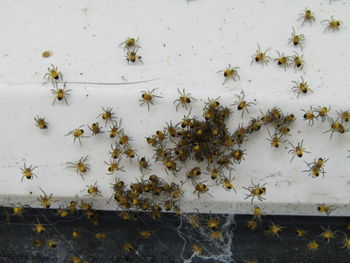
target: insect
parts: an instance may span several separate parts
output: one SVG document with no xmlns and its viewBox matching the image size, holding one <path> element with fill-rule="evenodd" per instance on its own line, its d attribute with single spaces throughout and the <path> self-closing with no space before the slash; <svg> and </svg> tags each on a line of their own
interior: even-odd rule
<svg viewBox="0 0 350 263">
<path fill-rule="evenodd" d="M 99 134 L 104 133 L 104 132 L 99 125 L 99 124 L 97 121 L 95 124 L 94 122 L 91 126 L 87 125 L 88 127 L 92 133 L 92 135 L 95 135 Z"/>
<path fill-rule="evenodd" d="M 45 195 L 40 195 L 40 199 L 39 197 L 38 200 L 41 204 L 42 207 L 47 209 L 50 208 L 52 199 L 52 194 L 53 196 L 52 192 L 49 196 L 43 191 L 44 190 L 39 187 L 39 188 L 42 192 Z"/>
<path fill-rule="evenodd" d="M 303 55 L 299 55 L 296 51 L 294 57 L 293 55 L 291 59 L 294 64 L 294 70 L 297 66 L 297 68 L 302 69 L 304 65 Z"/>
<path fill-rule="evenodd" d="M 295 146 L 291 143 L 289 141 L 289 143 L 291 146 L 291 150 L 290 150 L 287 152 L 292 154 L 291 162 L 290 160 L 291 163 L 296 155 L 298 157 L 300 158 L 303 157 L 304 152 L 305 153 L 309 153 L 311 152 L 305 151 L 305 148 L 303 148 L 303 140 L 300 142 L 298 142 L 297 146 Z"/>
<path fill-rule="evenodd" d="M 70 169 L 75 169 L 77 173 L 79 173 L 84 180 L 83 174 L 84 176 L 89 169 L 89 165 L 87 163 L 88 155 L 86 156 L 84 158 L 84 156 L 79 159 L 78 161 L 74 162 L 68 162 L 65 164 L 69 165 L 66 167 Z"/>
<path fill-rule="evenodd" d="M 139 232 L 140 237 L 144 238 L 142 239 L 147 239 L 151 237 L 152 236 L 152 232 L 148 230 L 144 230 Z"/>
<path fill-rule="evenodd" d="M 321 23 L 326 24 L 326 26 L 324 30 L 324 32 L 330 31 L 334 31 L 339 30 L 340 26 L 342 23 L 343 22 L 339 20 L 335 20 L 332 15 L 331 19 L 329 19 L 321 21 Z"/>
<path fill-rule="evenodd" d="M 49 81 L 51 80 L 53 84 L 55 81 L 62 80 L 63 78 L 62 73 L 58 71 L 58 68 L 52 64 L 51 63 L 51 67 L 52 68 L 48 67 L 48 71 L 44 76 L 44 80 L 45 78 L 48 82 Z"/>
<path fill-rule="evenodd" d="M 35 173 L 33 173 L 33 169 L 34 170 L 39 167 L 38 166 L 34 166 L 34 167 L 31 165 L 28 167 L 27 168 L 25 162 L 23 168 L 20 168 L 22 175 L 23 175 L 21 181 L 22 182 L 24 178 L 29 179 L 34 179 L 32 178 L 37 177 Z"/>
<path fill-rule="evenodd" d="M 321 226 L 321 227 L 323 231 L 320 235 L 324 240 L 325 242 L 329 243 L 332 238 L 335 238 L 335 235 L 337 231 L 332 231 L 328 225 L 327 229 L 325 229 L 325 228 Z"/>
<path fill-rule="evenodd" d="M 249 113 L 248 108 L 249 107 L 252 105 L 256 105 L 255 104 L 254 102 L 247 102 L 244 100 L 245 96 L 244 92 L 242 91 L 241 90 L 241 95 L 236 95 L 236 96 L 238 100 L 234 102 L 231 106 L 237 106 L 237 110 L 242 110 L 242 112 L 241 117 L 243 118 L 244 111 L 247 111 L 245 112 Z"/>
<path fill-rule="evenodd" d="M 300 82 L 294 81 L 291 82 L 295 84 L 296 85 L 292 87 L 292 91 L 293 91 L 298 94 L 297 97 L 297 98 L 299 97 L 301 93 L 306 94 L 309 92 L 310 93 L 312 93 L 312 91 L 309 87 L 307 82 L 304 81 L 303 77 L 301 77 L 301 81 Z"/>
<path fill-rule="evenodd" d="M 109 107 L 108 106 L 106 110 L 103 106 L 102 108 L 102 113 L 100 113 L 97 117 L 97 118 L 102 117 L 103 120 L 105 120 L 105 126 L 107 125 L 108 121 L 114 121 L 112 120 L 116 118 L 115 116 L 114 118 L 114 114 L 113 110 L 112 112 L 113 108 Z"/>
<path fill-rule="evenodd" d="M 270 226 L 269 226 L 265 232 L 268 235 L 274 236 L 280 239 L 279 235 L 282 231 L 282 229 L 285 228 L 279 225 L 277 225 L 271 222 Z"/>
<path fill-rule="evenodd" d="M 343 238 L 341 242 L 342 246 L 339 248 L 343 248 L 350 249 L 350 237 L 349 239 L 345 233 L 344 234 Z"/>
<path fill-rule="evenodd" d="M 47 241 L 47 245 L 51 248 L 56 248 L 57 246 L 57 241 L 53 240 L 54 239 L 50 239 Z"/>
<path fill-rule="evenodd" d="M 344 110 L 346 111 L 341 111 L 336 113 L 338 114 L 341 121 L 344 122 L 349 122 L 350 118 L 350 111 L 348 110 Z"/>
<path fill-rule="evenodd" d="M 101 194 L 101 190 L 99 188 L 97 184 L 97 182 L 96 182 L 92 185 L 87 185 L 87 189 L 88 195 L 97 196 L 95 195 L 102 196 Z"/>
<path fill-rule="evenodd" d="M 193 193 L 195 194 L 196 192 L 198 197 L 199 198 L 201 194 L 207 193 L 209 190 L 208 186 L 203 183 L 205 182 L 203 182 L 195 184 L 195 189 Z"/>
<path fill-rule="evenodd" d="M 257 44 L 258 48 L 256 51 L 256 52 L 253 56 L 252 54 L 252 59 L 251 64 L 255 61 L 257 63 L 261 63 L 263 65 L 267 64 L 268 62 L 271 58 L 268 56 L 266 54 L 268 50 L 268 49 L 263 52 L 264 51 L 261 51 L 259 44 Z"/>
<path fill-rule="evenodd" d="M 129 36 L 126 40 L 119 44 L 119 46 L 125 45 L 124 46 L 124 50 L 129 49 L 141 48 L 139 47 L 141 46 L 137 45 L 137 43 L 139 40 L 139 36 L 137 39 L 130 37 Z"/>
<path fill-rule="evenodd" d="M 282 140 L 282 138 L 281 140 L 282 134 L 278 136 L 277 132 L 276 134 L 275 132 L 274 135 L 271 134 L 269 130 L 268 129 L 269 136 L 270 137 L 266 139 L 269 141 L 270 141 L 270 145 L 273 147 L 277 148 L 281 145 L 279 144 L 286 142 L 286 140 Z"/>
<path fill-rule="evenodd" d="M 131 252 L 133 249 L 133 247 L 131 243 L 127 242 L 128 243 L 124 243 L 122 247 L 122 249 L 126 252 Z"/>
<path fill-rule="evenodd" d="M 152 91 L 141 91 L 141 99 L 139 101 L 141 106 L 142 105 L 145 103 L 147 104 L 148 110 L 149 112 L 150 108 L 150 104 L 154 105 L 153 100 L 154 102 L 154 98 L 163 98 L 162 96 L 156 95 L 152 93 L 156 90 L 154 89 L 150 90 Z"/>
<path fill-rule="evenodd" d="M 303 238 L 307 235 L 307 231 L 303 229 L 297 228 L 299 229 L 294 230 L 296 231 L 296 236 L 299 238 Z"/>
<path fill-rule="evenodd" d="M 295 30 L 293 26 L 293 31 L 290 38 L 289 37 L 289 42 L 287 43 L 293 43 L 294 46 L 298 46 L 302 49 L 301 50 L 303 49 L 303 44 L 305 40 L 305 36 L 303 34 L 299 34 L 299 35 L 295 33 Z"/>
<path fill-rule="evenodd" d="M 46 129 L 48 128 L 48 124 L 45 120 L 45 117 L 41 117 L 38 116 L 34 117 L 35 122 L 37 127 L 39 127 L 39 129 Z"/>
<path fill-rule="evenodd" d="M 329 112 L 331 107 L 329 106 L 328 108 L 324 106 L 322 108 L 320 105 L 318 109 L 316 109 L 317 114 L 318 113 L 317 117 L 320 117 L 322 121 L 323 122 L 330 117 L 328 115 Z"/>
<path fill-rule="evenodd" d="M 312 108 L 312 106 L 310 106 L 310 110 L 306 110 L 302 109 L 303 112 L 305 112 L 303 116 L 303 119 L 306 121 L 308 121 L 309 126 L 313 126 L 315 119 L 317 120 L 317 116 L 314 114 L 316 113 L 315 109 Z"/>
<path fill-rule="evenodd" d="M 235 81 L 240 79 L 239 74 L 238 76 L 238 71 L 239 67 L 231 67 L 230 63 L 226 68 L 225 70 L 221 70 L 216 73 L 219 73 L 224 72 L 224 75 L 225 79 L 223 83 L 223 85 L 230 79 L 231 79 Z"/>
<path fill-rule="evenodd" d="M 187 111 L 189 103 L 190 104 L 192 100 L 196 100 L 195 98 L 191 97 L 191 95 L 190 93 L 186 93 L 184 88 L 182 92 L 178 89 L 177 89 L 180 96 L 180 97 L 173 102 L 174 104 L 177 103 L 176 106 L 176 112 L 181 104 Z"/>
<path fill-rule="evenodd" d="M 285 70 L 289 66 L 290 56 L 285 56 L 283 52 L 282 54 L 277 51 L 278 56 L 275 60 L 279 66 L 283 66 Z"/>
<path fill-rule="evenodd" d="M 302 27 L 305 23 L 309 23 L 310 25 L 315 21 L 315 17 L 311 10 L 310 11 L 307 7 L 304 11 L 304 13 L 300 13 L 299 16 L 298 21 L 302 21 Z"/>
<path fill-rule="evenodd" d="M 314 240 L 312 241 L 311 241 L 307 244 L 307 248 L 310 250 L 314 251 L 318 249 L 319 249 L 319 243 L 318 243 Z"/>
<path fill-rule="evenodd" d="M 252 204 L 254 199 L 256 196 L 260 201 L 267 200 L 262 196 L 266 194 L 266 188 L 264 187 L 266 184 L 266 183 L 262 185 L 259 184 L 255 185 L 251 180 L 252 186 L 246 187 L 242 187 L 251 193 L 249 194 L 247 194 L 245 199 L 252 197 L 251 202 Z"/>
<path fill-rule="evenodd" d="M 324 133 L 331 132 L 330 139 L 331 139 L 334 132 L 340 132 L 338 133 L 342 134 L 349 131 L 349 129 L 345 128 L 342 123 L 339 122 L 337 118 L 335 121 L 332 119 L 330 119 L 330 129 L 324 132 Z"/>
<path fill-rule="evenodd" d="M 117 121 L 113 121 L 113 122 L 110 127 L 110 130 L 108 131 L 110 138 L 113 138 L 120 134 L 121 130 L 122 132 L 121 125 L 122 119 L 120 119 L 119 124 Z"/>
<path fill-rule="evenodd" d="M 132 51 L 128 51 L 126 55 L 126 60 L 128 61 L 128 65 L 130 62 L 134 63 L 138 61 L 139 62 L 143 64 L 142 57 L 137 54 L 138 49 L 133 49 Z"/>
<path fill-rule="evenodd" d="M 110 162 L 109 163 L 105 161 L 104 163 L 108 165 L 108 173 L 106 174 L 110 175 L 114 174 L 113 173 L 117 171 L 121 171 L 126 172 L 122 169 L 125 168 L 119 165 L 120 161 L 121 160 L 110 160 Z"/>
<path fill-rule="evenodd" d="M 82 147 L 81 138 L 83 138 L 88 137 L 84 135 L 84 130 L 82 128 L 84 125 L 81 126 L 78 127 L 78 128 L 68 132 L 65 136 L 67 136 L 72 135 L 74 139 L 74 144 L 77 138 L 79 142 Z"/>
<path fill-rule="evenodd" d="M 52 104 L 53 106 L 55 103 L 57 99 L 59 101 L 64 100 L 66 104 L 67 105 L 68 105 L 67 96 L 69 96 L 71 91 L 73 90 L 69 89 L 66 89 L 66 82 L 64 82 L 63 87 L 64 88 L 58 88 L 58 85 L 55 81 L 54 85 L 54 89 L 51 89 L 51 91 L 55 96 L 54 100 Z"/>
</svg>

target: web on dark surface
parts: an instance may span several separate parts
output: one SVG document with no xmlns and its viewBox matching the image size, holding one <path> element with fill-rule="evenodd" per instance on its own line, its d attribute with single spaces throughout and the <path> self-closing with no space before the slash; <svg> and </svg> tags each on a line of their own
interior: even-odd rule
<svg viewBox="0 0 350 263">
<path fill-rule="evenodd" d="M 13 208 L 2 208 L 1 218 L 0 253 L 0 262 L 14 263 L 39 262 L 71 262 L 75 263 L 90 262 L 195 262 L 242 262 L 246 263 L 269 262 L 347 262 L 350 251 L 348 241 L 350 225 L 347 217 L 336 217 L 264 216 L 255 219 L 250 215 L 201 214 L 197 213 L 187 214 L 162 213 L 160 219 L 153 219 L 150 213 L 93 211 L 95 222 L 88 218 L 86 211 L 79 210 L 63 218 L 53 209 L 37 209 L 25 208 L 20 216 L 13 214 Z M 253 221 L 257 223 L 255 228 L 247 223 Z M 274 232 L 272 226 L 281 229 Z M 332 233 L 328 238 L 327 233 Z"/>
</svg>

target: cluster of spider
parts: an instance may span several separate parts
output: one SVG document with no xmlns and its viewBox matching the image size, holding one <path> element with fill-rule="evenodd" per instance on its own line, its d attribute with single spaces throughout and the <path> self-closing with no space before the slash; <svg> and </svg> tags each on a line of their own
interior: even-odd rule
<svg viewBox="0 0 350 263">
<path fill-rule="evenodd" d="M 237 128 L 231 134 L 228 130 L 226 122 L 232 114 L 232 108 L 222 106 L 218 99 L 208 99 L 203 110 L 204 120 L 200 121 L 196 116 L 190 117 L 191 111 L 178 123 L 174 126 L 170 120 L 166 128 L 156 131 L 154 135 L 146 138 L 147 143 L 155 148 L 153 159 L 163 164 L 166 173 L 171 173 L 175 175 L 180 171 L 187 160 L 194 160 L 199 163 L 206 160 L 207 166 L 204 172 L 197 164 L 185 173 L 186 180 L 191 182 L 194 187 L 194 193 L 199 197 L 205 193 L 209 193 L 209 185 L 200 180 L 202 174 L 208 174 L 215 184 L 221 184 L 226 191 L 235 190 L 233 183 L 234 179 L 231 175 L 235 165 L 240 164 L 247 151 L 242 149 L 242 145 L 249 135 L 260 130 L 261 126 L 270 124 L 275 128 L 272 134 L 268 128 L 269 139 L 267 138 L 272 148 L 279 148 L 281 144 L 286 142 L 291 130 L 290 126 L 296 119 L 294 114 L 284 114 L 279 108 L 275 107 L 264 113 L 259 117 L 251 119 L 248 125 L 239 124 Z M 105 126 L 110 123 L 110 128 L 108 132 L 110 138 L 118 138 L 117 142 L 111 145 L 110 160 L 104 162 L 108 167 L 107 174 L 111 175 L 117 172 L 125 172 L 120 163 L 123 155 L 131 161 L 137 156 L 137 152 L 130 145 L 131 137 L 125 133 L 121 126 L 121 121 L 117 121 L 112 108 L 102 108 L 102 112 L 97 117 L 103 119 Z M 350 114 L 348 110 L 337 112 L 338 116 L 335 121 L 328 116 L 331 107 L 311 107 L 309 111 L 304 110 L 303 118 L 312 126 L 315 120 L 319 119 L 323 122 L 327 120 L 330 122 L 330 129 L 324 132 L 331 132 L 331 138 L 334 132 L 342 134 L 349 130 L 343 125 L 350 120 Z M 327 158 L 318 158 L 307 164 L 307 168 L 302 172 L 306 172 L 313 178 L 326 174 L 324 168 Z M 235 107 L 243 119 L 245 112 L 249 113 L 248 108 L 256 104 L 246 100 L 243 90 L 240 95 L 236 95 L 236 99 L 231 106 Z M 265 185 L 256 184 L 252 182 L 251 186 L 244 187 L 249 193 L 246 198 L 251 198 L 252 204 L 255 197 L 263 202 L 266 191 Z M 83 177 L 90 168 L 87 160 L 89 156 L 84 156 L 74 162 L 68 162 L 66 167 L 74 169 Z M 178 90 L 179 96 L 174 102 L 177 111 L 180 105 L 187 110 L 195 99 L 184 90 Z M 292 156 L 291 161 L 296 157 L 302 158 L 305 153 L 310 153 L 303 146 L 303 140 L 295 145 L 288 141 L 291 147 L 289 152 Z M 140 104 L 153 105 L 153 99 L 162 97 L 154 94 L 155 89 L 148 91 L 141 91 Z M 87 137 L 82 126 L 65 134 L 71 136 L 81 144 L 81 139 Z M 21 170 L 23 178 L 32 179 L 37 175 L 33 172 L 37 167 L 32 165 L 27 167 L 25 163 Z M 150 169 L 150 164 L 145 156 L 139 156 L 138 163 L 141 173 Z M 97 121 L 87 126 L 94 136 L 105 132 Z M 93 196 L 102 195 L 97 183 L 87 186 L 87 194 Z M 35 120 L 37 126 L 41 129 L 46 129 L 48 125 L 44 118 L 36 117 Z M 181 186 L 172 183 L 169 192 L 176 189 L 181 193 Z M 148 182 L 142 179 L 138 184 L 142 186 Z M 128 202 L 134 203 L 139 201 L 126 198 Z M 173 200 L 166 200 L 170 203 L 174 204 Z"/>
<path fill-rule="evenodd" d="M 195 241 L 192 241 L 193 237 L 189 235 L 182 234 L 182 236 L 186 241 L 184 246 L 189 246 L 193 256 L 208 256 L 208 248 L 204 246 L 203 242 L 198 242 L 197 240 L 204 240 L 209 238 L 211 248 L 216 247 L 216 253 L 221 255 L 228 252 L 224 249 L 230 242 L 228 241 L 232 238 L 231 233 L 232 224 L 230 227 L 230 222 L 228 217 L 224 215 L 201 214 L 199 213 L 192 213 L 190 214 L 183 215 L 184 223 L 184 229 L 178 229 L 178 231 L 185 230 L 189 225 L 190 229 L 194 230 L 197 236 Z"/>
<path fill-rule="evenodd" d="M 48 67 L 48 71 L 47 72 L 44 76 L 44 80 L 45 80 L 44 84 L 51 82 L 53 86 L 51 90 L 52 94 L 54 95 L 54 99 L 52 105 L 54 105 L 58 99 L 58 101 L 63 101 L 68 105 L 67 97 L 70 95 L 71 89 L 67 89 L 66 86 L 67 83 L 63 81 L 63 75 L 58 69 L 58 67 L 51 64 L 51 67 Z M 45 118 L 44 118 L 37 116 L 35 119 L 37 123 L 39 128 L 44 129 L 48 128 L 47 127 L 47 123 L 45 122 Z M 61 87 L 58 86 L 63 86 Z"/>
<path fill-rule="evenodd" d="M 64 208 L 60 207 L 51 211 L 61 220 L 58 222 L 71 222 L 63 220 L 72 220 L 73 217 L 76 220 L 85 218 L 92 226 L 91 231 L 87 228 L 77 227 L 79 228 L 73 228 L 69 236 L 73 240 L 78 240 L 84 237 L 91 236 L 91 235 L 97 240 L 108 239 L 108 234 L 102 231 L 98 227 L 100 224 L 99 215 L 97 211 L 92 208 L 92 203 L 88 203 L 81 201 L 79 205 L 77 201 L 71 201 L 68 206 Z M 39 212 L 39 216 L 33 224 L 32 230 L 38 235 L 33 239 L 32 246 L 35 248 L 46 247 L 50 249 L 54 249 L 58 247 L 60 242 L 64 241 L 67 242 L 67 239 L 62 239 L 52 232 L 57 232 L 55 225 L 56 223 L 51 222 L 43 213 Z M 12 215 L 17 218 L 24 218 L 27 206 L 18 205 L 10 208 L 5 208 L 5 213 L 8 221 Z M 136 221 L 140 219 L 138 214 L 124 211 L 119 213 L 120 217 L 126 220 Z M 75 255 L 69 256 L 70 262 L 77 263 L 87 263 L 88 261 L 84 260 L 82 255 L 77 254 L 77 251 L 73 251 Z M 152 231 L 145 229 L 138 231 L 138 236 L 142 239 L 149 239 L 152 235 Z M 121 250 L 126 253 L 132 252 L 134 248 L 133 244 L 129 242 L 126 242 L 121 245 Z M 48 197 L 45 195 L 48 199 L 48 204 L 44 208 L 49 208 L 52 195 Z M 38 220 L 40 216 L 42 220 Z M 44 219 L 45 223 L 42 222 Z"/>
<path fill-rule="evenodd" d="M 258 48 L 252 56 L 251 64 L 258 63 L 263 65 L 267 65 L 270 60 L 276 61 L 277 65 L 282 67 L 286 70 L 290 66 L 294 65 L 294 69 L 303 69 L 304 63 L 303 54 L 299 54 L 298 52 L 294 51 L 294 55 L 286 55 L 282 52 L 276 51 L 277 55 L 278 56 L 272 59 L 267 53 L 269 49 L 262 51 L 258 43 Z M 297 93 L 297 98 L 302 94 L 312 93 L 312 91 L 309 87 L 307 82 L 301 76 L 301 81 L 293 81 L 294 85 L 291 90 Z M 225 70 L 218 71 L 218 74 L 222 72 L 225 79 L 223 83 L 224 84 L 231 79 L 235 81 L 240 79 L 238 72 L 239 67 L 233 67 L 229 64 Z M 297 34 L 295 31 L 294 26 L 292 31 L 291 36 L 288 40 L 288 44 L 291 44 L 295 47 L 299 47 L 302 51 L 305 43 L 305 36 L 302 34 Z M 316 20 L 314 13 L 310 10 L 306 8 L 303 13 L 299 14 L 299 19 L 297 20 L 302 22 L 301 25 L 308 24 L 312 24 Z M 335 20 L 332 15 L 331 19 L 323 20 L 320 22 L 326 25 L 324 32 L 329 31 L 335 31 L 339 30 L 342 23 L 340 20 Z"/>
<path fill-rule="evenodd" d="M 133 64 L 138 62 L 143 63 L 142 61 L 142 57 L 141 56 L 137 54 L 139 48 L 141 48 L 142 47 L 138 44 L 139 40 L 139 36 L 138 38 L 129 37 L 121 43 L 120 42 L 119 46 L 122 46 L 126 52 L 127 52 L 125 56 L 128 63 L 129 64 L 130 62 L 133 63 Z"/>
<path fill-rule="evenodd" d="M 274 237 L 282 240 L 280 235 L 286 227 L 280 225 L 274 224 L 272 221 L 268 224 L 263 224 L 262 220 L 263 216 L 262 209 L 256 205 L 253 209 L 253 214 L 251 219 L 247 220 L 246 227 L 253 231 L 257 230 L 258 227 L 262 229 L 265 236 L 270 237 Z M 320 242 L 316 241 L 316 239 L 322 239 L 326 244 L 330 243 L 333 238 L 342 237 L 339 243 L 341 245 L 339 248 L 350 249 L 350 239 L 345 232 L 338 230 L 332 230 L 329 226 L 325 227 L 321 226 L 322 231 L 317 237 L 312 239 L 308 238 L 310 240 L 306 244 L 306 246 L 309 250 L 314 251 L 318 250 L 320 246 Z M 309 235 L 308 231 L 304 229 L 300 228 L 296 228 L 295 231 L 296 238 L 305 240 Z M 319 205 L 318 208 L 319 211 L 323 210 L 327 210 L 329 213 L 329 207 L 323 205 Z M 347 224 L 345 229 L 350 230 L 350 224 Z"/>
<path fill-rule="evenodd" d="M 209 193 L 209 186 L 201 178 L 202 174 L 208 174 L 215 184 L 221 184 L 226 191 L 235 190 L 233 183 L 234 177 L 231 176 L 234 166 L 240 164 L 246 154 L 246 150 L 242 149 L 242 145 L 248 138 L 252 134 L 260 130 L 263 125 L 272 124 L 275 128 L 275 133 L 268 139 L 273 147 L 277 148 L 283 140 L 281 136 L 287 136 L 290 130 L 289 125 L 293 123 L 295 119 L 294 114 L 283 114 L 281 110 L 276 107 L 269 110 L 260 117 L 251 119 L 248 125 L 239 124 L 235 131 L 230 132 L 226 124 L 233 111 L 231 107 L 222 106 L 218 98 L 214 99 L 208 99 L 203 110 L 204 121 L 195 116 L 191 117 L 191 111 L 178 123 L 174 125 L 170 121 L 163 129 L 156 131 L 154 135 L 146 138 L 147 143 L 153 147 L 155 152 L 153 158 L 157 162 L 162 163 L 166 172 L 176 176 L 186 164 L 190 160 L 200 163 L 206 161 L 207 166 L 204 172 L 198 165 L 194 165 L 185 172 L 186 181 L 191 182 L 194 188 L 194 192 L 199 198 L 202 194 Z M 263 202 L 266 189 L 263 185 L 253 183 L 248 187 L 244 187 L 249 193 L 246 198 L 251 198 L 252 203 L 255 197 Z M 249 107 L 256 103 L 246 101 L 243 91 L 241 94 L 236 96 L 237 100 L 232 104 L 241 114 L 241 118 L 247 112 Z M 300 144 L 293 148 L 294 155 L 303 156 L 299 153 L 300 149 Z M 178 99 L 174 103 L 178 102 L 177 106 L 181 105 L 182 100 Z M 184 90 L 180 95 L 186 94 Z"/>
<path fill-rule="evenodd" d="M 180 215 L 179 200 L 182 195 L 181 186 L 175 183 L 170 184 L 161 178 L 155 175 L 150 175 L 148 179 L 142 179 L 139 181 L 130 184 L 129 187 L 122 181 L 120 179 L 116 179 L 116 181 L 113 185 L 114 192 L 113 197 L 117 203 L 119 209 L 125 211 L 119 214 L 124 218 L 130 209 L 140 210 L 146 212 L 150 212 L 153 219 L 159 219 L 163 210 L 168 212 L 172 211 Z"/>
</svg>

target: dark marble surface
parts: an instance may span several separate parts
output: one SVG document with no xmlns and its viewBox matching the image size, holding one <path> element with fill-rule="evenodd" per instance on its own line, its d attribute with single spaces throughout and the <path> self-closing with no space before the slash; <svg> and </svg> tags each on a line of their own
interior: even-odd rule
<svg viewBox="0 0 350 263">
<path fill-rule="evenodd" d="M 124 220 L 114 212 L 98 212 L 99 225 L 92 224 L 81 211 L 63 218 L 59 217 L 55 210 L 31 209 L 25 209 L 22 216 L 13 215 L 11 208 L 1 208 L 0 263 L 53 262 L 72 262 L 73 256 L 80 257 L 81 261 L 93 262 L 195 262 L 250 262 L 247 260 L 258 260 L 255 262 L 318 262 L 350 262 L 350 249 L 341 248 L 345 232 L 350 236 L 350 230 L 346 230 L 346 225 L 350 220 L 342 217 L 302 217 L 280 216 L 263 216 L 256 230 L 250 230 L 247 226 L 247 222 L 253 217 L 246 215 L 199 215 L 198 227 L 189 224 L 190 215 L 162 214 L 161 218 L 157 220 L 152 219 L 148 214 L 143 213 L 137 214 L 136 218 L 129 220 Z M 320 235 L 323 231 L 321 227 L 338 230 L 328 244 Z M 266 230 L 272 222 L 276 225 L 284 227 L 278 236 L 266 235 Z M 309 233 L 303 238 L 298 238 L 295 233 L 295 228 L 303 228 Z M 39 221 L 47 229 L 42 233 L 36 233 L 33 225 Z M 209 217 L 218 221 L 218 227 L 209 230 L 208 224 Z M 319 244 L 319 249 L 312 251 L 306 245 L 314 240 Z M 139 233 L 145 230 L 151 231 L 152 235 L 146 239 L 142 238 Z M 194 244 L 200 247 L 202 255 L 197 255 L 192 252 Z M 130 243 L 133 248 L 129 253 L 122 248 L 125 243 Z M 57 248 L 48 247 L 47 242 L 51 239 L 57 242 Z M 214 230 L 221 234 L 221 238 L 214 239 L 210 236 Z M 72 238 L 71 234 L 75 229 L 82 235 L 78 238 Z M 37 247 L 33 245 L 33 240 L 40 240 L 43 244 Z M 99 239 L 95 237 L 99 233 L 103 233 L 107 237 Z"/>
</svg>

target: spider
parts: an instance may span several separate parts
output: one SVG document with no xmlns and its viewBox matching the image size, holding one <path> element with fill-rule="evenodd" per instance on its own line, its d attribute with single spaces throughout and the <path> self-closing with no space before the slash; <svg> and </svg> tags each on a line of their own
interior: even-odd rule
<svg viewBox="0 0 350 263">
<path fill-rule="evenodd" d="M 52 68 L 48 67 L 48 72 L 44 75 L 44 79 L 47 79 L 47 81 L 50 81 L 51 79 L 52 83 L 53 83 L 59 80 L 62 80 L 63 78 L 62 73 L 58 71 L 58 68 L 52 64 L 51 65 Z"/>
<path fill-rule="evenodd" d="M 246 199 L 250 197 L 252 198 L 251 201 L 252 204 L 254 199 L 256 196 L 260 201 L 267 200 L 261 195 L 265 195 L 266 193 L 266 188 L 264 187 L 266 184 L 266 183 L 262 185 L 259 184 L 255 185 L 251 179 L 252 186 L 246 187 L 242 187 L 245 189 L 249 191 L 250 193 L 249 195 L 248 193 L 245 199 Z"/>
<path fill-rule="evenodd" d="M 55 96 L 54 100 L 52 104 L 53 106 L 55 103 L 57 98 L 57 100 L 61 101 L 63 98 L 66 104 L 67 106 L 68 104 L 66 97 L 70 95 L 70 91 L 72 91 L 71 89 L 67 89 L 66 91 L 66 81 L 63 85 L 63 88 L 58 88 L 58 86 L 56 82 L 54 84 L 55 89 L 51 89 L 51 91 Z"/>
<path fill-rule="evenodd" d="M 302 19 L 302 25 L 301 23 L 302 27 L 305 23 L 309 23 L 311 25 L 315 20 L 314 13 L 313 15 L 312 11 L 306 8 L 304 11 L 304 13 L 300 13 L 299 16 L 298 21 L 301 21 Z"/>
<path fill-rule="evenodd" d="M 254 102 L 247 102 L 244 100 L 245 96 L 244 92 L 242 90 L 241 92 L 241 97 L 240 95 L 236 95 L 236 96 L 238 99 L 238 100 L 234 102 L 231 106 L 237 106 L 237 110 L 242 110 L 241 118 L 242 117 L 243 119 L 244 112 L 245 110 L 248 114 L 249 113 L 248 108 L 249 107 L 252 105 L 256 105 L 255 104 Z"/>
<path fill-rule="evenodd" d="M 339 30 L 340 26 L 342 23 L 343 22 L 339 20 L 335 20 L 332 15 L 331 19 L 329 19 L 321 21 L 321 23 L 325 24 L 325 22 L 327 26 L 325 27 L 324 32 L 329 31 L 334 31 Z"/>
<path fill-rule="evenodd" d="M 259 44 L 257 44 L 258 48 L 256 51 L 256 52 L 253 56 L 252 54 L 252 59 L 251 64 L 255 61 L 257 63 L 261 63 L 262 65 L 266 65 L 271 58 L 268 56 L 266 54 L 268 50 L 268 49 L 263 52 L 261 50 Z"/>
<path fill-rule="evenodd" d="M 177 101 L 178 103 L 176 105 L 176 112 L 178 109 L 179 105 L 182 105 L 186 110 L 188 109 L 187 107 L 191 102 L 193 100 L 197 100 L 189 95 L 191 95 L 190 93 L 186 93 L 184 88 L 182 92 L 178 89 L 177 89 L 179 93 L 180 97 L 174 101 L 174 105 Z"/>
<path fill-rule="evenodd" d="M 128 51 L 126 55 L 126 60 L 128 61 L 128 65 L 131 61 L 133 63 L 137 62 L 137 61 L 142 63 L 143 65 L 142 59 L 141 61 L 142 57 L 138 55 L 137 54 L 138 49 L 133 49 L 132 51 Z"/>
<path fill-rule="evenodd" d="M 239 69 L 239 67 L 231 67 L 230 63 L 226 68 L 225 70 L 221 70 L 216 73 L 219 73 L 224 72 L 224 74 L 223 74 L 225 78 L 224 83 L 223 81 L 223 86 L 229 79 L 233 79 L 235 82 L 238 78 L 238 81 L 240 78 L 237 72 L 237 69 Z"/>
<path fill-rule="evenodd" d="M 126 40 L 119 44 L 119 46 L 125 45 L 124 46 L 124 50 L 129 49 L 140 48 L 140 46 L 136 44 L 139 40 L 139 36 L 137 39 L 130 37 L 129 36 Z"/>
<path fill-rule="evenodd" d="M 149 104 L 155 105 L 154 104 L 153 102 L 154 98 L 163 98 L 163 97 L 158 95 L 154 95 L 153 92 L 156 90 L 154 89 L 150 90 L 152 91 L 141 91 L 141 97 L 142 97 L 139 101 L 141 106 L 142 105 L 145 103 L 147 104 L 148 110 L 149 111 L 150 111 L 150 107 Z"/>
</svg>

